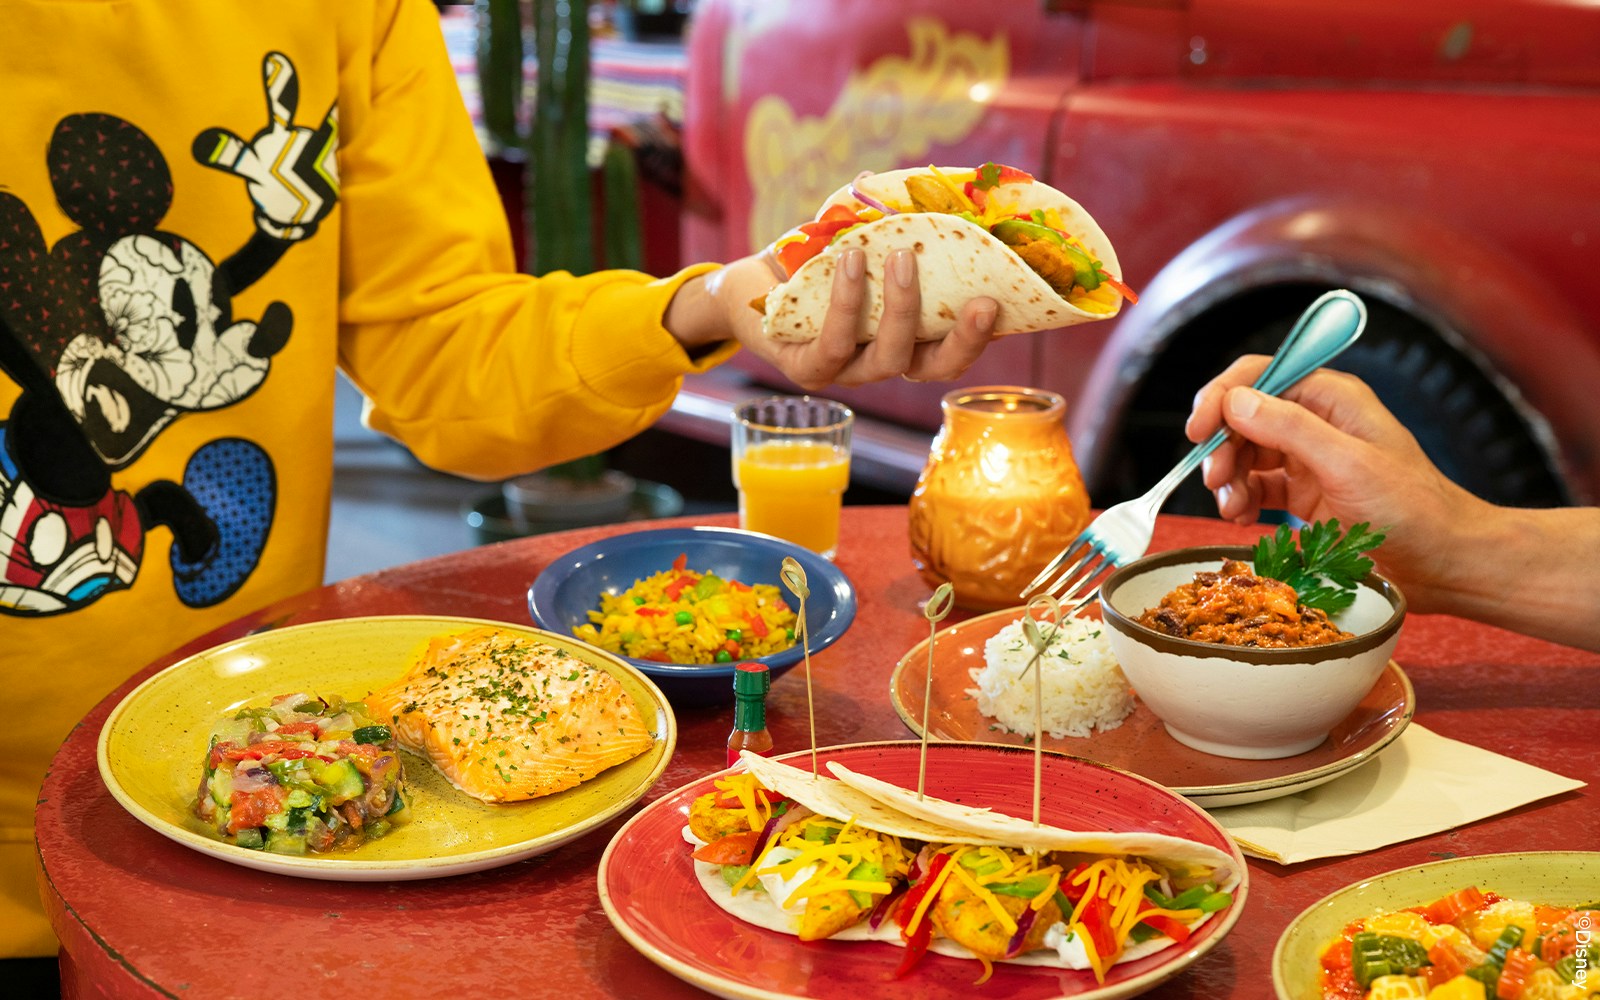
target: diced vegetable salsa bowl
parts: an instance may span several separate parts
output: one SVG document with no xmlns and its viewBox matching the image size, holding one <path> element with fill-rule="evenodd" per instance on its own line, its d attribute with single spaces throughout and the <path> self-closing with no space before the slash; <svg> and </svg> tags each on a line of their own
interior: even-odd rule
<svg viewBox="0 0 1600 1000">
<path fill-rule="evenodd" d="M 558 557 L 538 575 L 528 593 L 530 614 L 541 627 L 574 636 L 622 657 L 653 680 L 676 705 L 705 705 L 731 701 L 734 669 L 739 662 L 766 663 L 774 680 L 803 659 L 807 648 L 813 654 L 835 643 L 853 623 L 857 603 L 852 583 L 836 566 L 809 550 L 767 535 L 732 528 L 692 527 L 639 531 L 597 541 Z M 793 558 L 805 572 L 808 590 L 801 629 L 801 601 L 779 578 L 784 558 Z"/>
</svg>

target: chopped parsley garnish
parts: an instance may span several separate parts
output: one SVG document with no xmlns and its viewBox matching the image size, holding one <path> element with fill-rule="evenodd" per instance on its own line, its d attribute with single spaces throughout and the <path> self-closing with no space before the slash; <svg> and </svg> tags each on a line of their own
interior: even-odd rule
<svg viewBox="0 0 1600 1000">
<path fill-rule="evenodd" d="M 1386 537 L 1384 533 L 1371 531 L 1369 522 L 1358 523 L 1342 534 L 1338 519 L 1306 525 L 1300 529 L 1297 543 L 1289 524 L 1280 525 L 1274 535 L 1258 539 L 1254 552 L 1254 570 L 1257 575 L 1283 581 L 1296 591 L 1301 605 L 1320 609 L 1330 614 L 1337 614 L 1353 605 L 1356 586 L 1373 570 L 1374 562 L 1361 554 L 1379 546 Z"/>
</svg>

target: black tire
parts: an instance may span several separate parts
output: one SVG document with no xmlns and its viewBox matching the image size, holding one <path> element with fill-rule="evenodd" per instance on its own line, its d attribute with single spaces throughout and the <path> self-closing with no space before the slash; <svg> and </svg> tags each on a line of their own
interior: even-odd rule
<svg viewBox="0 0 1600 1000">
<path fill-rule="evenodd" d="M 1511 506 L 1545 507 L 1571 504 L 1571 495 L 1527 421 L 1480 368 L 1422 321 L 1387 303 L 1368 297 L 1368 325 L 1360 340 L 1330 366 L 1360 376 L 1417 437 L 1425 452 L 1449 478 L 1486 500 Z M 1194 393 L 1241 353 L 1274 353 L 1303 307 L 1326 289 L 1305 284 L 1259 290 L 1203 315 L 1173 339 L 1141 382 L 1112 444 L 1105 474 L 1090 490 L 1096 507 L 1140 495 L 1170 469 L 1191 446 L 1182 434 Z M 1215 502 L 1196 474 L 1176 491 L 1163 509 L 1170 513 L 1215 515 Z"/>
</svg>

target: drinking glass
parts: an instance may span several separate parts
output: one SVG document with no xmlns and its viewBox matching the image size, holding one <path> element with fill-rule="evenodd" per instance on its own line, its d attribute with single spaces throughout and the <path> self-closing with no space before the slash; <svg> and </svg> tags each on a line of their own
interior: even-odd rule
<svg viewBox="0 0 1600 1000">
<path fill-rule="evenodd" d="M 816 397 L 776 395 L 744 401 L 735 407 L 732 434 L 733 479 L 739 493 L 740 527 L 790 540 L 830 559 L 836 555 L 843 493 L 848 485 L 853 412 L 841 403 Z"/>
</svg>

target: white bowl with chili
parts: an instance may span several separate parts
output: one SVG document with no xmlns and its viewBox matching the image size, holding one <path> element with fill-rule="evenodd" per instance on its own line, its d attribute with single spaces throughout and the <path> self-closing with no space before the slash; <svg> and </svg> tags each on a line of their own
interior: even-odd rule
<svg viewBox="0 0 1600 1000">
<path fill-rule="evenodd" d="M 1331 617 L 1299 604 L 1293 589 L 1278 581 L 1255 576 L 1250 567 L 1251 549 L 1243 546 L 1201 546 L 1153 554 L 1115 570 L 1102 585 L 1101 602 L 1112 650 L 1135 692 L 1175 739 L 1197 750 L 1231 758 L 1276 759 L 1306 752 L 1319 745 L 1371 690 L 1391 658 L 1406 611 L 1405 598 L 1390 581 L 1372 572 L 1356 586 L 1352 606 Z"/>
</svg>

